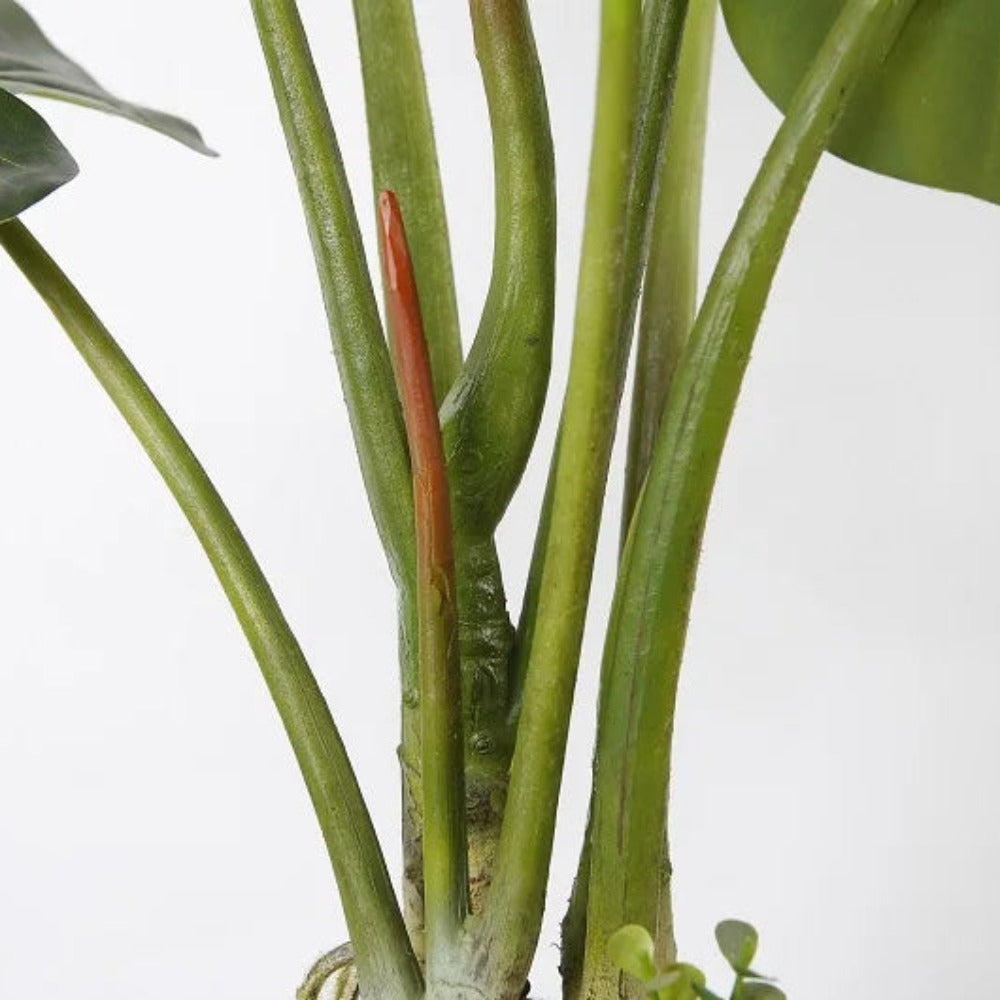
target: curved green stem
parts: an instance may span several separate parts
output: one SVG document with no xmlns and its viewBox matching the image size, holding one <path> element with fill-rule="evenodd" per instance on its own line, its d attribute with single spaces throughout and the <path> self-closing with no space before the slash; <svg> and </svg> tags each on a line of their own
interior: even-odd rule
<svg viewBox="0 0 1000 1000">
<path fill-rule="evenodd" d="M 519 643 L 512 671 L 512 691 L 523 693 L 515 703 L 517 732 L 509 797 L 499 848 L 496 878 L 476 947 L 505 977 L 498 989 L 515 991 L 536 946 L 551 854 L 555 814 L 609 462 L 652 213 L 649 205 L 661 152 L 687 0 L 669 0 L 648 6 L 645 25 L 641 4 L 630 0 L 606 0 L 602 7 L 602 36 L 595 128 L 572 357 L 557 446 L 519 630 Z"/>
<path fill-rule="evenodd" d="M 654 928 L 658 917 L 659 883 L 654 876 L 662 851 L 674 708 L 680 664 L 701 537 L 718 465 L 752 344 L 785 242 L 814 169 L 855 83 L 882 57 L 916 0 L 849 0 L 802 84 L 752 186 L 718 264 L 676 376 L 622 563 L 605 651 L 605 691 L 600 715 L 596 761 L 591 873 L 583 996 L 590 998 L 618 997 L 621 978 L 605 957 L 609 934 L 628 922 Z"/>
<path fill-rule="evenodd" d="M 367 995 L 388 1000 L 421 996 L 421 979 L 368 811 L 328 706 L 260 568 L 221 498 L 179 431 L 89 305 L 21 222 L 15 220 L 0 226 L 0 243 L 48 305 L 159 471 L 197 535 L 223 587 L 258 662 L 299 763 L 329 851 Z"/>
<path fill-rule="evenodd" d="M 459 530 L 478 539 L 491 537 L 522 475 L 532 449 L 545 400 L 550 366 L 554 309 L 556 242 L 556 199 L 553 149 L 544 86 L 525 0 L 470 0 L 476 51 L 486 91 L 493 139 L 496 206 L 492 279 L 477 335 L 461 374 L 444 403 L 441 414 Z"/>
<path fill-rule="evenodd" d="M 420 49 L 411 0 L 353 0 L 363 76 L 374 192 L 393 190 L 399 201 L 405 222 L 420 296 L 437 400 L 440 404 L 462 367 L 462 349 L 446 216 Z"/>
<path fill-rule="evenodd" d="M 476 942 L 476 951 L 502 981 L 491 985 L 502 997 L 519 991 L 535 948 L 542 914 L 571 702 L 605 482 L 605 473 L 618 397 L 614 371 L 620 354 L 618 308 L 625 254 L 623 224 L 628 206 L 630 159 L 621 152 L 632 147 L 638 91 L 641 19 L 640 0 L 605 0 L 602 10 L 602 34 L 595 129 L 571 368 L 552 480 L 550 530 L 544 542 L 537 606 L 530 649 L 520 651 L 527 661 L 523 701 L 494 883 Z"/>
<path fill-rule="evenodd" d="M 396 580 L 408 586 L 413 566 L 413 518 L 409 464 L 402 416 L 354 208 L 335 134 L 295 0 L 250 0 L 304 208 L 330 326 L 332 341 L 370 504 Z"/>
<path fill-rule="evenodd" d="M 677 78 L 666 141 L 643 290 L 633 388 L 621 529 L 621 544 L 623 549 L 631 518 L 649 467 L 655 440 L 680 358 L 695 317 L 697 299 L 699 239 L 704 153 L 713 47 L 718 0 L 690 0 L 685 24 Z M 663 851 L 656 869 L 660 900 L 655 937 L 660 968 L 676 961 L 671 892 L 672 868 L 667 830 L 664 826 Z M 577 881 L 583 901 L 576 905 L 586 908 L 585 896 L 589 893 L 589 873 L 579 872 Z M 573 949 L 582 954 L 584 942 L 579 940 Z"/>
<path fill-rule="evenodd" d="M 633 509 L 647 471 L 653 441 L 679 357 L 694 317 L 697 288 L 698 235 L 708 90 L 717 0 L 690 0 L 683 30 L 683 39 L 666 137 L 643 292 L 635 370 L 622 524 L 623 548 Z M 590 844 L 591 818 L 590 811 L 569 904 L 561 928 L 561 960 L 565 1000 L 576 1000 L 581 990 L 590 876 Z M 675 960 L 669 892 L 669 853 L 665 842 L 661 866 L 663 911 L 659 922 L 658 959 L 662 967 Z"/>
</svg>

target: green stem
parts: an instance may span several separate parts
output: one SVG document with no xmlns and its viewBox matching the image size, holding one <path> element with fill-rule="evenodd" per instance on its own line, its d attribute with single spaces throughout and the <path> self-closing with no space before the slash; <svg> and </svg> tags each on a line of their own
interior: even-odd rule
<svg viewBox="0 0 1000 1000">
<path fill-rule="evenodd" d="M 588 525 L 579 536 L 580 547 L 576 568 L 583 590 L 583 602 L 564 622 L 568 647 L 579 651 L 608 470 L 641 283 L 647 257 L 656 192 L 688 0 L 659 0 L 644 5 L 641 17 L 641 59 L 635 50 L 631 55 L 631 72 L 640 66 L 640 81 L 628 111 L 634 125 L 631 139 L 620 138 L 629 145 L 605 152 L 623 161 L 622 149 L 632 149 L 632 156 L 619 165 L 626 169 L 628 186 L 624 210 L 618 220 L 614 237 L 620 248 L 621 262 L 615 274 L 605 274 L 608 315 L 592 323 L 616 343 L 603 359 L 604 371 L 594 372 L 601 386 L 598 413 L 606 422 L 594 448 L 586 453 L 594 485 L 585 499 L 593 506 L 583 508 Z M 544 504 L 518 632 L 522 637 L 534 636 L 540 606 L 535 597 L 540 591 L 547 561 L 549 531 L 562 531 L 562 524 L 554 520 L 550 508 L 554 495 L 551 482 L 561 465 L 554 456 L 550 477 L 550 487 Z M 523 692 L 532 645 L 520 641 L 512 669 L 511 691 Z M 577 306 L 582 303 L 584 272 L 582 268 Z M 513 702 L 515 724 L 522 698 Z M 571 382 L 564 405 L 564 418 L 573 386 Z M 592 192 L 595 181 L 602 183 L 592 172 Z M 566 464 L 573 464 L 573 458 L 567 455 Z M 614 320 L 610 310 L 614 299 Z M 600 275 L 591 275 L 599 283 Z"/>
<path fill-rule="evenodd" d="M 676 368 L 696 314 L 700 217 L 708 94 L 718 0 L 689 0 L 676 85 L 660 175 L 648 263 L 644 279 L 634 380 L 620 541 L 624 540 L 639 491 L 648 469 L 654 442 Z"/>
<path fill-rule="evenodd" d="M 676 82 L 665 141 L 643 295 L 635 371 L 622 524 L 622 547 L 648 465 L 653 443 L 679 356 L 694 317 L 697 288 L 698 237 L 708 89 L 717 0 L 690 0 L 684 28 Z M 561 927 L 561 952 L 565 1000 L 575 1000 L 581 988 L 590 874 L 590 813 L 568 908 Z M 670 932 L 669 853 L 666 841 L 660 867 L 663 905 L 657 942 L 658 959 L 662 967 L 675 960 L 674 941 Z M 651 17 L 652 6 L 644 12 Z"/>
<path fill-rule="evenodd" d="M 333 346 L 371 507 L 394 574 L 401 586 L 407 586 L 412 575 L 414 538 L 410 474 L 402 416 L 354 208 L 333 127 L 295 0 L 250 0 L 300 192 L 328 316 Z"/>
<path fill-rule="evenodd" d="M 639 0 L 605 0 L 602 11 L 602 34 L 595 129 L 571 368 L 552 477 L 550 530 L 544 543 L 537 607 L 530 649 L 521 651 L 527 658 L 523 701 L 494 884 L 476 939 L 476 952 L 498 982 L 488 984 L 501 998 L 519 992 L 536 946 L 544 900 L 568 723 L 605 482 L 605 473 L 618 399 L 615 375 L 619 354 L 619 298 L 625 258 L 623 222 L 627 212 L 631 162 L 621 151 L 632 148 L 638 92 L 641 7 Z"/>
<path fill-rule="evenodd" d="M 697 304 L 699 237 L 705 143 L 713 46 L 718 0 L 690 0 L 684 27 L 682 46 L 662 165 L 648 261 L 644 282 L 634 379 L 621 528 L 621 544 L 624 549 L 629 524 L 649 466 L 655 439 L 679 361 L 694 320 Z M 672 866 L 666 824 L 661 857 L 657 869 L 660 901 L 655 934 L 658 964 L 662 967 L 676 961 L 671 892 Z M 589 871 L 581 882 L 581 895 L 589 891 Z M 579 954 L 585 948 L 582 939 L 574 947 Z"/>
<path fill-rule="evenodd" d="M 556 198 L 553 149 L 544 86 L 525 0 L 470 0 L 476 50 L 486 92 L 492 132 L 495 176 L 495 229 L 492 279 L 476 338 L 460 376 L 441 409 L 459 531 L 477 538 L 491 537 L 523 473 L 534 442 L 545 399 L 550 367 L 554 309 L 556 242 Z"/>
<path fill-rule="evenodd" d="M 144 381 L 84 299 L 22 223 L 16 220 L 0 226 L 0 243 L 44 300 L 136 436 L 165 481 L 197 535 L 231 603 L 261 669 L 299 763 L 328 848 L 357 957 L 358 968 L 368 995 L 386 1000 L 418 999 L 422 990 L 420 972 L 413 955 L 386 867 L 365 803 L 328 706 L 266 580 L 238 528 L 198 460 Z"/>
<path fill-rule="evenodd" d="M 627 922 L 654 928 L 658 915 L 659 883 L 652 877 L 662 853 L 672 727 L 680 663 L 700 542 L 718 465 L 752 344 L 784 245 L 814 169 L 855 83 L 883 56 L 916 0 L 849 0 L 806 76 L 752 186 L 718 264 L 677 373 L 623 560 L 605 650 L 605 695 L 600 717 L 596 760 L 591 876 L 583 995 L 589 998 L 618 997 L 621 978 L 605 957 L 609 934 Z"/>
<path fill-rule="evenodd" d="M 390 190 L 396 194 L 403 212 L 421 300 L 436 396 L 440 404 L 462 367 L 462 350 L 447 223 L 418 36 L 410 0 L 353 0 L 364 85 L 374 193 Z"/>
<path fill-rule="evenodd" d="M 423 842 L 428 979 L 432 986 L 439 979 L 439 963 L 448 962 L 468 911 L 468 885 L 461 686 L 457 624 L 455 567 L 448 479 L 420 301 L 399 205 L 391 191 L 380 194 L 380 233 L 389 327 L 411 458 L 416 531 L 417 652 L 420 680 L 421 757 L 424 825 Z"/>
<path fill-rule="evenodd" d="M 594 140 L 570 373 L 553 464 L 519 630 L 519 643 L 511 675 L 517 733 L 508 803 L 498 853 L 497 874 L 475 951 L 488 956 L 502 992 L 517 991 L 537 945 L 571 708 L 611 451 L 652 213 L 649 207 L 660 158 L 687 0 L 669 0 L 648 7 L 645 25 L 641 2 L 608 0 L 602 6 L 602 36 Z"/>
</svg>

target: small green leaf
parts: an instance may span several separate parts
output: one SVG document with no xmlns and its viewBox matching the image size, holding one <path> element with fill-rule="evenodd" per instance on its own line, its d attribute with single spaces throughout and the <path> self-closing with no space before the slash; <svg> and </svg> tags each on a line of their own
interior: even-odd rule
<svg viewBox="0 0 1000 1000">
<path fill-rule="evenodd" d="M 180 118 L 124 101 L 109 93 L 81 67 L 52 45 L 28 12 L 13 0 L 0 0 L 0 86 L 6 90 L 63 100 L 117 115 L 162 133 L 203 154 L 216 155 L 207 146 L 196 128 Z"/>
<path fill-rule="evenodd" d="M 786 994 L 771 982 L 750 980 L 742 983 L 739 994 L 741 1000 L 786 1000 Z"/>
<path fill-rule="evenodd" d="M 0 89 L 0 222 L 7 222 L 76 176 L 78 168 L 74 160 L 40 115 L 19 99 Z"/>
<path fill-rule="evenodd" d="M 746 922 L 731 919 L 722 921 L 717 925 L 715 934 L 719 949 L 730 965 L 738 973 L 746 974 L 757 950 L 758 936 L 756 929 Z"/>
<path fill-rule="evenodd" d="M 647 989 L 651 992 L 656 992 L 657 1000 L 694 1000 L 698 997 L 697 988 L 705 986 L 705 976 L 697 967 L 683 963 L 676 963 L 669 966 L 659 975 L 654 979 L 646 983 Z"/>
<path fill-rule="evenodd" d="M 992 0 L 931 0 L 917 4 L 880 69 L 857 89 L 829 146 L 832 152 L 867 169 L 933 187 L 962 192 L 1000 203 L 1000 45 L 1000 4 Z M 844 0 L 723 0 L 723 8 L 733 43 L 753 77 L 772 101 L 783 111 L 844 4 Z"/>
<path fill-rule="evenodd" d="M 610 936 L 607 947 L 608 955 L 612 962 L 630 975 L 644 982 L 651 980 L 656 976 L 655 951 L 653 940 L 646 929 L 638 925 L 626 925 Z"/>
</svg>

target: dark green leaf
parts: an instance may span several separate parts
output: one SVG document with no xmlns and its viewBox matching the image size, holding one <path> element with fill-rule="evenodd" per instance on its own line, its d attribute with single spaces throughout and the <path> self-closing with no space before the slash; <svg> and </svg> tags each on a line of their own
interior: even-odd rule
<svg viewBox="0 0 1000 1000">
<path fill-rule="evenodd" d="M 923 0 L 914 10 L 882 67 L 857 89 L 829 148 L 841 157 L 871 170 L 926 185 L 965 193 L 1000 203 L 1000 4 L 993 0 Z M 783 110 L 843 5 L 845 0 L 723 0 L 723 10 L 736 48 L 760 87 Z"/>
<path fill-rule="evenodd" d="M 739 995 L 741 1000 L 786 1000 L 785 993 L 772 983 L 763 981 L 745 981 L 741 984 Z"/>
<path fill-rule="evenodd" d="M 756 929 L 751 925 L 742 921 L 729 919 L 721 922 L 716 927 L 715 935 L 720 951 L 730 965 L 736 972 L 746 974 L 757 950 L 758 936 Z"/>
<path fill-rule="evenodd" d="M 0 90 L 0 222 L 8 221 L 73 178 L 79 172 L 75 161 L 41 117 L 25 103 L 5 91 Z"/>
<path fill-rule="evenodd" d="M 120 116 L 169 136 L 197 151 L 209 155 L 216 155 L 205 144 L 198 130 L 180 118 L 124 101 L 107 92 L 92 76 L 54 47 L 25 9 L 12 0 L 0 0 L 0 87 L 10 91 L 60 99 Z"/>
<path fill-rule="evenodd" d="M 650 935 L 646 929 L 638 925 L 627 925 L 612 934 L 607 945 L 608 955 L 612 962 L 627 973 L 644 982 L 652 979 L 657 975 L 654 953 L 654 944 Z"/>
</svg>

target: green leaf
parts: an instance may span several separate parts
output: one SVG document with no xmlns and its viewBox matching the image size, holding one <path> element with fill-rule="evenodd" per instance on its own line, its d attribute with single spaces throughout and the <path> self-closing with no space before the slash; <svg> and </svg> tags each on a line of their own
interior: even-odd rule
<svg viewBox="0 0 1000 1000">
<path fill-rule="evenodd" d="M 756 953 L 758 942 L 758 934 L 755 928 L 746 922 L 731 919 L 720 922 L 716 927 L 715 934 L 720 951 L 730 965 L 736 972 L 746 974 Z"/>
<path fill-rule="evenodd" d="M 0 222 L 10 220 L 76 176 L 78 168 L 74 160 L 40 115 L 19 99 L 0 89 Z"/>
<path fill-rule="evenodd" d="M 676 963 L 669 966 L 657 977 L 645 985 L 651 992 L 656 991 L 657 1000 L 695 1000 L 699 995 L 697 991 L 705 986 L 705 976 L 697 967 L 684 963 Z"/>
<path fill-rule="evenodd" d="M 81 67 L 53 46 L 27 11 L 13 0 L 0 0 L 0 87 L 13 91 L 63 100 L 120 116 L 164 134 L 203 154 L 216 155 L 205 143 L 197 129 L 182 119 L 119 99 L 108 92 Z"/>
<path fill-rule="evenodd" d="M 741 984 L 739 995 L 741 1000 L 787 1000 L 784 992 L 772 983 L 764 981 L 745 981 Z"/>
<path fill-rule="evenodd" d="M 884 63 L 858 88 L 829 146 L 832 152 L 860 166 L 899 178 L 1000 203 L 1000 5 L 994 0 L 927 0 L 917 5 Z M 845 0 L 722 0 L 728 27 L 737 51 L 762 89 L 783 111 L 843 5 Z"/>
<path fill-rule="evenodd" d="M 644 982 L 651 980 L 656 976 L 655 951 L 653 940 L 646 929 L 638 925 L 627 925 L 612 934 L 608 941 L 607 950 L 610 960 L 628 974 Z"/>
</svg>

